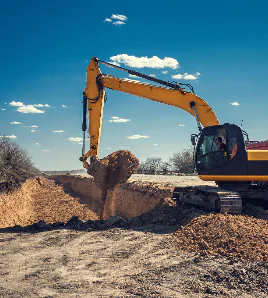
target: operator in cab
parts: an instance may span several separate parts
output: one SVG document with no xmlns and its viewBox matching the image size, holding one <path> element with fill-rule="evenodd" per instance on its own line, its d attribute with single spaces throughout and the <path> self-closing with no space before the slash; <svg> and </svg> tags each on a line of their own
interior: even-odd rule
<svg viewBox="0 0 268 298">
<path fill-rule="evenodd" d="M 223 151 L 226 152 L 226 145 L 224 142 L 223 144 L 222 137 L 218 137 L 217 140 L 217 141 L 219 145 L 219 151 Z"/>
</svg>

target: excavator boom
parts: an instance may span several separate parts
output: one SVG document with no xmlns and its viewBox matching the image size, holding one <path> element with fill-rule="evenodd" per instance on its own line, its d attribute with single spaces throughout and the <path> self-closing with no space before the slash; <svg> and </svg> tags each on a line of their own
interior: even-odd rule
<svg viewBox="0 0 268 298">
<path fill-rule="evenodd" d="M 87 80 L 84 94 L 88 101 L 88 110 L 90 122 L 89 124 L 90 146 L 90 150 L 82 156 L 84 167 L 88 168 L 87 157 L 97 157 L 99 147 L 102 123 L 103 110 L 105 98 L 105 88 L 107 88 L 141 97 L 158 102 L 179 108 L 187 112 L 196 118 L 198 125 L 202 124 L 204 127 L 216 125 L 220 124 L 214 112 L 207 102 L 196 95 L 181 88 L 179 84 L 174 84 L 153 78 L 149 76 L 130 70 L 128 72 L 140 77 L 166 85 L 167 86 L 161 86 L 143 83 L 138 81 L 118 78 L 110 75 L 102 74 L 99 67 L 99 61 L 96 57 L 91 60 L 87 70 Z M 123 68 L 114 66 L 106 62 L 105 63 L 106 65 L 127 71 Z"/>
</svg>

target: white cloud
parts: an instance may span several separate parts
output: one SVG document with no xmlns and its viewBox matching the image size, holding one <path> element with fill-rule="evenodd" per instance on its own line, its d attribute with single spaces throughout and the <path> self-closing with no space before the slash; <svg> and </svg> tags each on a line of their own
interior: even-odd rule
<svg viewBox="0 0 268 298">
<path fill-rule="evenodd" d="M 141 82 L 140 80 L 135 80 L 127 78 L 123 78 L 123 80 L 134 82 L 138 83 L 142 83 Z"/>
<path fill-rule="evenodd" d="M 79 145 L 82 145 L 83 144 L 82 142 L 78 143 Z M 77 144 L 77 143 L 76 143 Z"/>
<path fill-rule="evenodd" d="M 105 148 L 108 150 L 112 149 L 108 147 L 109 148 Z"/>
<path fill-rule="evenodd" d="M 30 130 L 31 132 L 35 132 L 37 130 L 32 129 L 34 130 Z"/>
<path fill-rule="evenodd" d="M 112 14 L 111 18 L 114 19 L 121 20 L 122 21 L 126 21 L 127 19 L 128 18 L 124 15 L 118 15 L 120 14 L 116 15 L 117 14 Z"/>
<path fill-rule="evenodd" d="M 3 108 L 0 110 L 4 111 L 7 109 Z"/>
<path fill-rule="evenodd" d="M 121 149 L 125 150 L 123 149 L 127 150 L 130 148 L 127 147 L 120 146 L 117 148 Z"/>
<path fill-rule="evenodd" d="M 56 130 L 52 132 L 59 133 L 63 133 L 65 131 L 63 130 Z"/>
<path fill-rule="evenodd" d="M 126 119 L 117 117 L 118 116 L 114 116 L 110 118 L 113 118 L 108 121 L 111 122 L 118 122 L 116 123 L 126 122 L 130 121 L 130 119 Z"/>
<path fill-rule="evenodd" d="M 9 103 L 9 105 L 17 107 L 20 107 L 24 105 L 22 102 L 17 102 L 13 101 Z"/>
<path fill-rule="evenodd" d="M 151 74 L 148 76 L 155 77 L 157 76 L 155 74 Z"/>
<path fill-rule="evenodd" d="M 52 107 L 48 104 L 35 104 L 32 106 L 37 107 Z"/>
<path fill-rule="evenodd" d="M 40 143 L 35 143 L 34 146 L 40 146 Z"/>
<path fill-rule="evenodd" d="M 70 141 L 75 142 L 81 142 L 83 139 L 79 137 L 71 137 L 67 139 Z"/>
<path fill-rule="evenodd" d="M 163 68 L 168 67 L 173 69 L 177 69 L 179 66 L 179 64 L 177 60 L 173 58 L 167 57 L 163 59 L 158 58 L 160 57 L 154 56 L 151 58 L 146 57 L 142 57 L 130 56 L 126 54 L 120 54 L 115 56 L 110 57 L 110 60 L 114 61 L 119 64 L 122 63 L 130 67 L 138 68 L 142 68 L 146 67 L 151 68 Z"/>
<path fill-rule="evenodd" d="M 109 18 L 107 18 L 102 22 L 111 22 L 113 21 Z"/>
<path fill-rule="evenodd" d="M 38 128 L 38 126 L 36 125 L 32 125 L 31 128 Z"/>
<path fill-rule="evenodd" d="M 122 25 L 127 24 L 125 22 L 119 21 L 115 21 L 117 22 L 113 22 L 113 24 L 118 26 L 119 24 L 119 26 Z"/>
<path fill-rule="evenodd" d="M 16 121 L 9 123 L 12 124 L 17 125 L 22 124 L 22 123 Z"/>
<path fill-rule="evenodd" d="M 138 78 L 139 78 L 139 77 L 135 75 L 129 74 L 129 77 Z"/>
<path fill-rule="evenodd" d="M 22 105 L 24 106 L 20 106 L 17 110 L 18 112 L 25 113 L 45 113 L 45 111 L 37 109 L 37 108 L 32 105 Z"/>
<path fill-rule="evenodd" d="M 233 106 L 237 106 L 241 105 L 237 102 L 236 102 L 229 103 Z"/>
<path fill-rule="evenodd" d="M 40 151 L 44 152 L 49 152 L 51 150 L 46 149 L 44 149 Z"/>
<path fill-rule="evenodd" d="M 139 135 L 133 135 L 131 136 L 127 136 L 128 139 L 136 139 L 147 138 L 151 138 L 149 136 Z"/>
<path fill-rule="evenodd" d="M 183 75 L 182 74 L 179 74 L 175 75 L 170 76 L 174 79 L 182 79 L 183 77 Z"/>
<path fill-rule="evenodd" d="M 154 146 L 158 146 L 158 144 L 151 144 Z"/>
<path fill-rule="evenodd" d="M 183 127 L 186 125 L 184 124 L 180 124 L 177 126 Z"/>
<path fill-rule="evenodd" d="M 0 136 L 0 138 L 8 138 L 13 139 L 18 138 L 14 135 L 9 135 L 11 136 Z"/>
<path fill-rule="evenodd" d="M 63 108 L 67 108 L 67 106 L 63 104 L 61 105 Z"/>
<path fill-rule="evenodd" d="M 193 74 L 195 75 L 186 73 L 182 74 L 172 75 L 172 78 L 175 79 L 193 80 L 195 80 L 201 75 L 198 71 L 197 73 Z"/>
<path fill-rule="evenodd" d="M 17 102 L 13 101 L 8 104 L 15 107 L 18 107 L 17 111 L 23 113 L 45 113 L 45 111 L 36 108 L 45 107 L 52 107 L 48 104 L 42 104 L 26 105 L 21 102 Z"/>
<path fill-rule="evenodd" d="M 167 74 L 169 72 L 167 71 L 162 71 L 163 74 Z"/>
<path fill-rule="evenodd" d="M 185 72 L 183 79 L 188 80 L 196 80 L 197 79 L 199 75 L 195 74 L 197 75 L 187 74 Z"/>
</svg>

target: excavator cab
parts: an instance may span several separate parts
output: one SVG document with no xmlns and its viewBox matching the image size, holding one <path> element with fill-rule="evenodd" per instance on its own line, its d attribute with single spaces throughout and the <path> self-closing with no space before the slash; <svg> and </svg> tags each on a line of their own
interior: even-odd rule
<svg viewBox="0 0 268 298">
<path fill-rule="evenodd" d="M 247 175 L 247 153 L 243 134 L 241 129 L 237 126 L 233 124 L 223 124 L 225 125 L 208 126 L 203 129 L 198 139 L 195 157 L 196 169 L 199 175 L 211 176 L 212 180 L 216 181 L 214 176 L 220 176 Z M 223 146 L 220 146 L 218 139 L 222 139 Z"/>
<path fill-rule="evenodd" d="M 227 123 L 222 125 L 207 126 L 202 129 L 199 135 L 192 135 L 191 140 L 195 147 L 195 162 L 196 170 L 200 179 L 204 181 L 214 181 L 219 187 L 205 186 L 174 187 L 173 198 L 176 202 L 185 203 L 200 207 L 206 211 L 227 212 L 238 214 L 242 212 L 242 203 L 250 202 L 256 204 L 261 204 L 261 206 L 268 206 L 267 184 L 262 184 L 268 181 L 268 150 L 246 150 L 246 146 L 248 139 L 247 134 L 236 125 Z M 224 146 L 219 146 L 218 137 L 226 145 Z"/>
</svg>

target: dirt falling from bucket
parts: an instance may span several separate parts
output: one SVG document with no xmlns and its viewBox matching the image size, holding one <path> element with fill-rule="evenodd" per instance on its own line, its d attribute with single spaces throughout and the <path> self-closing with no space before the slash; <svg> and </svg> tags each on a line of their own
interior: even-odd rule
<svg viewBox="0 0 268 298">
<path fill-rule="evenodd" d="M 137 168 L 139 164 L 138 160 L 130 151 L 126 150 L 121 150 L 114 152 L 101 160 L 95 159 L 91 162 L 90 166 L 87 171 L 89 175 L 94 176 L 94 181 L 97 187 L 102 190 L 102 195 L 103 205 L 100 217 L 102 219 L 107 195 L 107 191 L 113 189 L 119 183 L 127 181 L 133 173 Z"/>
</svg>

